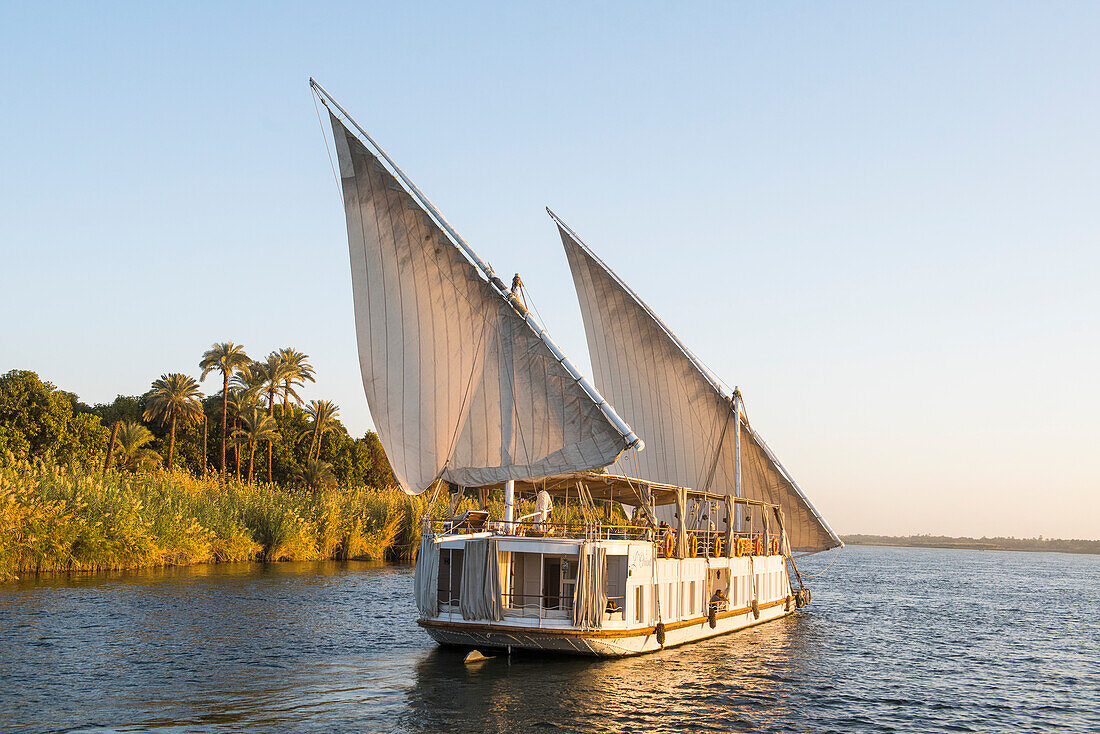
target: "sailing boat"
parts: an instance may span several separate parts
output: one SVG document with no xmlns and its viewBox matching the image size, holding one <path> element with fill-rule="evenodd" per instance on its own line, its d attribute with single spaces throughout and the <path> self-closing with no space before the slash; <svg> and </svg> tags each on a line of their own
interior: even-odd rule
<svg viewBox="0 0 1100 734">
<path fill-rule="evenodd" d="M 794 566 L 794 552 L 815 552 L 841 544 L 745 418 L 737 390 L 729 395 L 644 303 L 555 215 L 580 299 L 597 385 L 581 375 L 525 306 L 517 277 L 509 289 L 384 151 L 319 84 L 310 85 L 329 112 L 345 206 L 360 364 L 368 406 L 399 485 L 410 494 L 430 493 L 429 509 L 445 489 L 452 497 L 444 517 L 425 516 L 413 585 L 419 625 L 440 644 L 491 651 L 517 648 L 607 656 L 633 655 L 701 639 L 784 616 L 810 600 Z M 481 509 L 457 513 L 464 492 L 477 488 Z M 487 498 L 492 491 L 503 494 L 503 515 L 493 519 Z"/>
</svg>

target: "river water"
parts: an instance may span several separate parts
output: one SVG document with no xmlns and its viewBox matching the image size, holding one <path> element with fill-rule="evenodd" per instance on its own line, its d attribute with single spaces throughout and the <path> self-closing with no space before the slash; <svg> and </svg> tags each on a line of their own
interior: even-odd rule
<svg viewBox="0 0 1100 734">
<path fill-rule="evenodd" d="M 1100 556 L 858 547 L 844 548 L 824 575 L 810 581 L 814 604 L 792 617 L 682 648 L 621 660 L 512 656 L 466 666 L 457 654 L 439 648 L 415 625 L 411 566 L 334 563 L 211 566 L 106 576 L 41 579 L 0 586 L 0 731 L 161 731 L 570 732 L 694 731 L 781 732 L 1100 731 Z M 804 574 L 818 573 L 832 560 L 832 553 L 802 560 Z"/>
</svg>

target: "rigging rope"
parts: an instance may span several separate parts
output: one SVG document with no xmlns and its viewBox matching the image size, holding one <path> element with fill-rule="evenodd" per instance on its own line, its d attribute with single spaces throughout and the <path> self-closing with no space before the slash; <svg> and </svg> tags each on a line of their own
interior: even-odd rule
<svg viewBox="0 0 1100 734">
<path fill-rule="evenodd" d="M 829 570 L 839 555 L 839 551 L 841 548 L 841 546 L 836 546 L 834 550 L 834 554 L 833 558 L 827 566 L 820 572 L 811 576 L 803 577 L 808 579 L 812 579 L 822 575 Z"/>
<path fill-rule="evenodd" d="M 317 103 L 317 93 L 311 88 L 311 96 L 313 100 L 319 123 L 326 152 L 330 162 L 330 166 L 334 175 L 334 179 L 337 185 L 342 202 L 343 200 L 343 191 L 341 183 L 335 167 L 331 152 L 328 145 L 328 139 L 325 133 L 323 122 L 319 112 L 319 107 Z"/>
</svg>

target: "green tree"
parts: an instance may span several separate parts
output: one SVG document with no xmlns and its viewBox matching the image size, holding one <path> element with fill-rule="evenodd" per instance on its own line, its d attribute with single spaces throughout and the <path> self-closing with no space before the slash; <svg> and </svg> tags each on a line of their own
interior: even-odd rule
<svg viewBox="0 0 1100 734">
<path fill-rule="evenodd" d="M 308 361 L 309 356 L 291 347 L 284 347 L 276 353 L 282 364 L 283 382 L 282 390 L 284 412 L 290 399 L 293 398 L 296 403 L 301 404 L 301 398 L 294 388 L 303 386 L 306 381 L 315 383 L 315 370 Z"/>
<path fill-rule="evenodd" d="M 170 426 L 170 437 L 168 459 L 169 469 L 173 466 L 175 451 L 175 442 L 177 422 L 188 425 L 202 418 L 201 393 L 197 382 L 192 377 L 179 373 L 168 373 L 152 383 L 152 389 L 148 396 L 143 418 L 147 421 L 157 420 Z"/>
<path fill-rule="evenodd" d="M 110 404 L 99 404 L 95 406 L 94 411 L 106 426 L 112 426 L 117 422 L 140 422 L 145 408 L 145 398 L 141 396 L 130 396 L 118 395 Z"/>
<path fill-rule="evenodd" d="M 252 397 L 258 397 L 264 394 L 265 376 L 265 363 L 254 361 L 238 370 L 231 380 L 232 386 L 239 392 Z"/>
<path fill-rule="evenodd" d="M 365 435 L 356 442 L 367 457 L 367 479 L 366 484 L 377 487 L 396 486 L 397 481 L 380 440 L 376 433 L 368 430 Z"/>
<path fill-rule="evenodd" d="M 298 471 L 297 478 L 306 488 L 312 491 L 318 491 L 335 485 L 337 480 L 331 465 L 326 462 L 318 460 L 310 460 Z"/>
<path fill-rule="evenodd" d="M 319 453 L 321 440 L 326 433 L 336 430 L 339 423 L 336 419 L 339 413 L 339 408 L 332 401 L 324 400 L 312 400 L 305 411 L 312 421 L 312 430 L 310 434 L 311 438 L 307 460 L 313 460 L 315 451 Z"/>
<path fill-rule="evenodd" d="M 254 474 L 254 457 L 257 443 L 264 441 L 272 441 L 278 434 L 277 425 L 273 417 L 265 414 L 262 409 L 257 407 L 240 416 L 241 427 L 236 431 L 233 439 L 236 444 L 248 444 L 250 449 L 249 458 L 248 483 L 252 483 Z"/>
<path fill-rule="evenodd" d="M 72 414 L 72 402 L 68 395 L 56 389 L 53 384 L 41 380 L 35 372 L 27 370 L 11 370 L 0 377 L 0 452 L 9 451 L 19 460 L 39 459 L 48 460 L 52 451 L 64 433 Z"/>
<path fill-rule="evenodd" d="M 250 368 L 262 376 L 263 391 L 267 400 L 268 414 L 274 421 L 274 407 L 278 396 L 283 388 L 283 384 L 290 374 L 284 362 L 276 352 L 271 352 L 263 363 L 254 363 Z M 280 435 L 277 430 L 274 437 L 268 440 L 267 453 L 267 465 L 268 483 L 272 482 L 272 469 L 273 447 L 274 439 Z"/>
<path fill-rule="evenodd" d="M 259 399 L 256 393 L 245 387 L 231 387 L 228 403 L 228 408 L 233 420 L 233 434 L 240 426 L 240 418 L 246 413 L 259 406 Z M 239 482 L 241 478 L 241 468 L 240 443 L 229 442 L 234 450 L 234 459 L 236 467 L 236 477 Z"/>
<path fill-rule="evenodd" d="M 120 424 L 116 442 L 116 457 L 115 462 L 120 468 L 131 471 L 136 471 L 157 466 L 161 463 L 162 457 L 155 451 L 147 446 L 154 438 L 153 434 L 141 423 L 127 421 Z"/>
<path fill-rule="evenodd" d="M 242 346 L 230 342 L 214 343 L 210 349 L 205 352 L 199 365 L 202 370 L 200 380 L 204 380 L 210 372 L 217 371 L 221 373 L 223 381 L 222 396 L 222 410 L 220 424 L 221 449 L 219 469 L 224 477 L 225 471 L 225 459 L 227 435 L 227 422 L 228 400 L 230 380 L 233 375 L 250 364 L 251 360 L 245 352 Z"/>
<path fill-rule="evenodd" d="M 94 413 L 73 413 L 67 423 L 66 428 L 48 456 L 49 460 L 88 471 L 100 466 L 107 448 L 110 431 Z"/>
<path fill-rule="evenodd" d="M 46 462 L 66 464 L 88 469 L 99 463 L 106 449 L 109 432 L 88 408 L 78 401 L 75 395 L 58 390 L 52 383 L 41 380 L 37 374 L 28 370 L 11 370 L 0 377 L 0 456 L 10 451 L 17 460 L 37 459 Z"/>
</svg>

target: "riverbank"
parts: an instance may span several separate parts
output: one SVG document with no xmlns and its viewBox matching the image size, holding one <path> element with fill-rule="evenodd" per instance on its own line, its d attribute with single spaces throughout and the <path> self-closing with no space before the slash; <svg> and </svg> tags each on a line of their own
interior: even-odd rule
<svg viewBox="0 0 1100 734">
<path fill-rule="evenodd" d="M 195 478 L 183 471 L 137 474 L 112 470 L 91 474 L 68 468 L 26 462 L 0 461 L 0 581 L 43 572 L 97 571 L 240 561 L 412 559 L 419 541 L 419 525 L 427 500 L 407 495 L 397 488 L 337 487 L 318 490 Z"/>
<path fill-rule="evenodd" d="M 1041 538 L 1023 539 L 1006 537 L 980 538 L 921 535 L 911 536 L 889 536 L 856 534 L 841 536 L 844 543 L 853 545 L 888 546 L 958 549 L 1072 553 L 1079 554 L 1100 554 L 1100 540 L 1066 539 L 1045 539 Z"/>
</svg>

